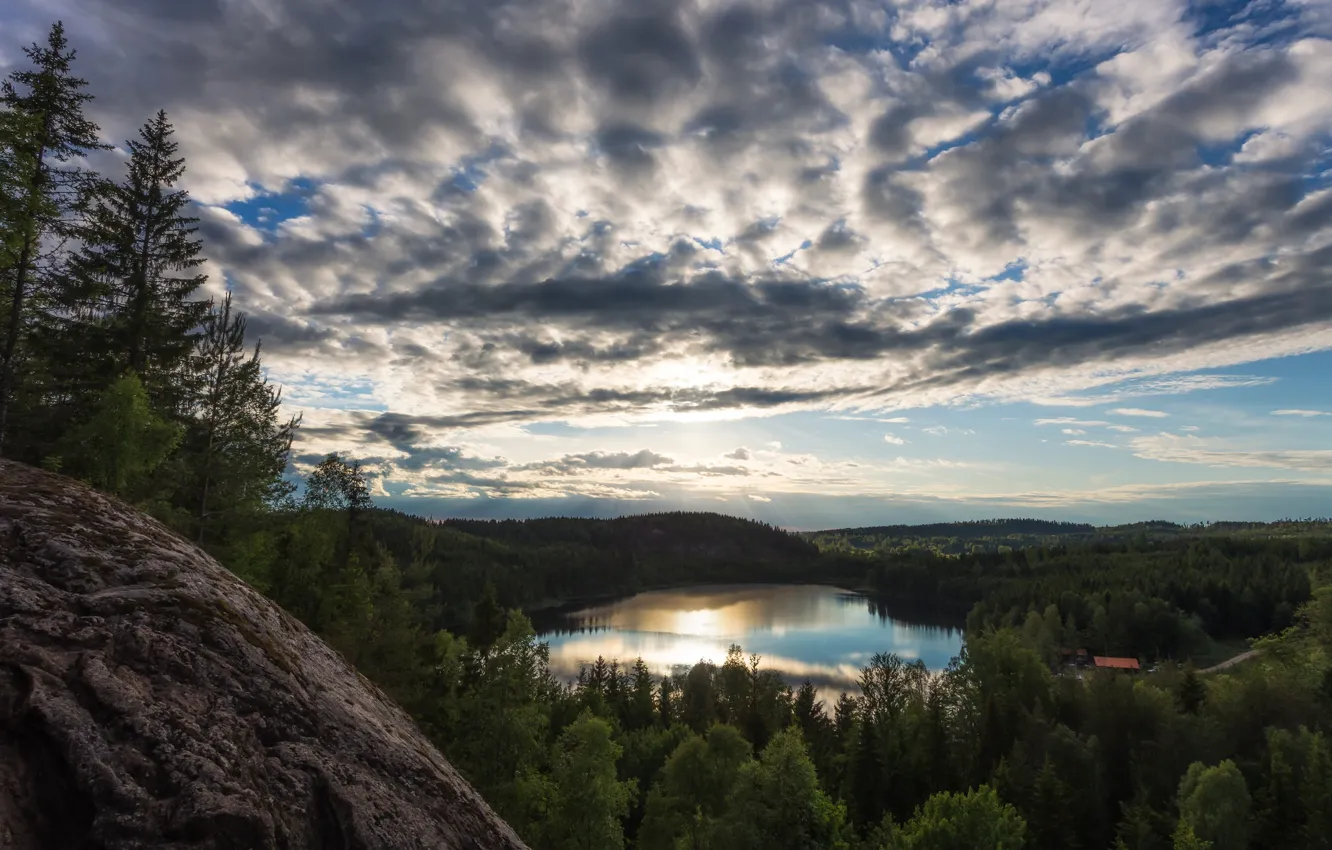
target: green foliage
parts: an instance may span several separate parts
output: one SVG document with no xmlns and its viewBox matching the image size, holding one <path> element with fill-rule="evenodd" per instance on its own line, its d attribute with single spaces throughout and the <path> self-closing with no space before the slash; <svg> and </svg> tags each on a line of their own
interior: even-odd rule
<svg viewBox="0 0 1332 850">
<path fill-rule="evenodd" d="M 83 109 L 92 97 L 84 91 L 86 81 L 71 74 L 75 52 L 69 48 L 62 23 L 53 24 L 45 45 L 34 44 L 23 49 L 31 67 L 13 71 L 0 87 L 0 112 L 4 114 L 0 182 L 3 192 L 4 235 L 0 257 L 0 346 L 0 451 L 4 447 L 9 428 L 10 410 L 25 375 L 19 370 L 40 371 L 31 362 L 30 337 L 54 291 L 57 276 L 49 270 L 60 266 L 50 254 L 51 236 L 81 235 L 70 217 L 80 203 L 81 171 L 64 165 L 95 150 L 107 148 L 98 140 L 98 127 L 84 116 Z"/>
<path fill-rule="evenodd" d="M 1327 848 L 1332 845 L 1332 747 L 1323 733 L 1311 735 L 1304 733 L 1305 764 L 1301 786 L 1301 800 L 1305 822 L 1300 834 L 1309 848 Z"/>
<path fill-rule="evenodd" d="M 32 230 L 52 217 L 53 211 L 49 199 L 41 196 L 31 199 L 29 188 L 37 166 L 36 153 L 39 147 L 35 142 L 41 127 L 40 117 L 5 106 L 0 108 L 0 270 L 5 271 L 6 281 L 21 257 L 22 248 L 33 238 Z M 8 302 L 7 298 L 0 306 L 0 318 L 7 318 Z M 30 208 L 33 203 L 41 205 L 35 212 Z"/>
<path fill-rule="evenodd" d="M 196 220 L 183 214 L 190 200 L 186 191 L 173 189 L 186 170 L 165 113 L 160 111 L 127 145 L 130 155 L 125 179 L 119 184 L 105 179 L 90 180 L 79 252 L 72 256 L 62 306 L 71 318 L 66 324 L 65 335 L 91 337 L 93 361 L 87 364 L 91 381 L 131 369 L 140 375 L 155 406 L 180 418 L 189 411 L 198 392 L 196 371 L 186 368 L 198 342 L 195 331 L 207 316 L 209 302 L 191 298 L 207 278 L 196 271 L 203 262 L 201 242 L 194 237 Z"/>
<path fill-rule="evenodd" d="M 349 461 L 335 453 L 329 455 L 307 476 L 303 504 L 307 509 L 322 510 L 345 510 L 351 515 L 366 510 L 370 505 L 368 489 L 359 461 Z"/>
<path fill-rule="evenodd" d="M 1193 665 L 1189 663 L 1186 667 L 1178 689 L 1177 696 L 1181 710 L 1189 714 L 1196 714 L 1207 696 L 1205 686 Z"/>
<path fill-rule="evenodd" d="M 623 749 L 612 740 L 612 728 L 606 721 L 584 714 L 560 735 L 552 760 L 549 791 L 543 817 L 537 828 L 539 850 L 620 850 L 625 846 L 621 819 L 626 816 L 635 793 L 634 782 L 620 782 L 616 775 L 616 763 Z"/>
<path fill-rule="evenodd" d="M 1180 846 L 1181 835 L 1185 841 L 1204 842 L 1203 846 L 1212 847 L 1216 850 L 1245 850 L 1249 845 L 1249 824 L 1250 798 L 1244 778 L 1232 760 L 1226 760 L 1213 767 L 1208 767 L 1199 761 L 1193 763 L 1181 782 L 1179 790 L 1180 826 L 1176 833 L 1176 847 Z"/>
<path fill-rule="evenodd" d="M 506 613 L 497 600 L 493 584 L 487 583 L 485 589 L 474 608 L 469 638 L 473 646 L 482 651 L 488 650 L 502 633 L 506 624 Z"/>
<path fill-rule="evenodd" d="M 1212 842 L 1198 837 L 1193 828 L 1186 824 L 1182 823 L 1173 836 L 1173 850 L 1212 850 L 1213 846 Z"/>
<path fill-rule="evenodd" d="M 999 850 L 1019 850 L 1024 846 L 1026 825 L 1013 807 L 1002 802 L 992 788 L 983 785 L 975 790 L 964 793 L 943 792 L 932 796 L 902 828 L 893 835 L 887 850 L 973 850 L 980 848 Z"/>
<path fill-rule="evenodd" d="M 760 760 L 742 766 L 729 802 L 730 815 L 724 829 L 727 847 L 784 850 L 805 850 L 809 848 L 844 848 L 845 808 L 833 802 L 820 788 L 816 771 L 798 729 L 787 729 L 777 734 L 763 751 Z"/>
<path fill-rule="evenodd" d="M 1055 648 L 1088 649 L 1098 655 L 1121 655 L 1150 659 L 1191 657 L 1207 650 L 1212 639 L 1253 637 L 1292 625 L 1295 611 L 1311 597 L 1310 568 L 1332 559 L 1332 546 L 1325 535 L 1316 546 L 1298 537 L 1225 537 L 1214 534 L 1188 536 L 1182 533 L 1165 538 L 1075 545 L 1063 544 L 996 553 L 981 552 L 949 557 L 920 553 L 861 559 L 877 592 L 887 600 L 926 600 L 947 612 L 966 612 L 969 632 L 1002 627 L 1022 628 L 1030 645 L 1047 657 Z"/>
<path fill-rule="evenodd" d="M 116 494 L 125 495 L 160 465 L 175 448 L 181 436 L 181 427 L 162 419 L 150 408 L 146 391 L 137 376 L 131 372 L 118 379 L 103 393 L 93 416 L 82 428 L 72 434 L 64 456 L 77 461 L 80 468 L 95 486 Z"/>
<path fill-rule="evenodd" d="M 740 776 L 741 770 L 752 761 L 751 747 L 734 727 L 719 725 L 710 730 L 705 738 L 693 734 L 679 745 L 667 761 L 648 799 L 646 813 L 640 833 L 640 843 L 645 850 L 683 846 L 693 848 L 725 846 L 718 833 L 722 826 L 730 794 Z"/>
<path fill-rule="evenodd" d="M 269 384 L 263 374 L 258 343 L 247 356 L 245 342 L 245 315 L 233 311 L 230 293 L 217 305 L 213 305 L 205 318 L 194 362 L 202 376 L 195 415 L 191 418 L 185 446 L 186 461 L 191 474 L 178 495 L 182 502 L 193 503 L 194 536 L 199 543 L 228 539 L 252 524 L 256 516 L 279 505 L 291 493 L 291 486 L 283 479 L 299 418 L 280 420 L 281 392 Z"/>
<path fill-rule="evenodd" d="M 517 778 L 539 767 L 545 758 L 553 704 L 552 695 L 557 688 L 548 670 L 548 647 L 537 643 L 529 621 L 515 612 L 506 629 L 487 653 L 481 654 L 467 648 L 459 652 L 460 661 L 451 673 L 452 681 L 435 680 L 437 689 L 441 684 L 448 700 L 430 717 L 445 745 L 445 752 L 501 814 L 520 813 L 526 808 L 515 782 Z"/>
</svg>

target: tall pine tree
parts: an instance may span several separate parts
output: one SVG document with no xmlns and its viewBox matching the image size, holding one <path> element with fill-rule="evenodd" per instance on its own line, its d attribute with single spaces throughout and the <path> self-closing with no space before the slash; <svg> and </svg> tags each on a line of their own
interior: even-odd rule
<svg viewBox="0 0 1332 850">
<path fill-rule="evenodd" d="M 94 192 L 82 248 L 72 262 L 70 295 L 78 301 L 95 304 L 96 319 L 90 327 L 81 327 L 78 332 L 95 334 L 101 349 L 100 380 L 109 380 L 129 370 L 139 374 L 156 409 L 180 419 L 192 408 L 197 387 L 193 385 L 189 362 L 210 302 L 191 298 L 208 278 L 196 271 L 204 261 L 195 219 L 183 214 L 190 200 L 187 192 L 174 188 L 186 170 L 165 113 L 160 112 L 140 129 L 140 138 L 127 143 L 130 155 L 125 182 L 99 181 Z"/>
<path fill-rule="evenodd" d="M 34 44 L 23 50 L 33 67 L 13 72 L 0 86 L 0 106 L 5 114 L 7 152 L 2 163 L 8 172 L 3 179 L 6 191 L 7 234 L 0 272 L 0 304 L 0 447 L 3 452 L 26 339 L 34 321 L 34 295 L 50 294 L 52 248 L 77 229 L 70 216 L 79 206 L 84 173 L 66 164 L 94 150 L 107 148 L 98 141 L 98 126 L 84 117 L 83 108 L 92 97 L 83 90 L 88 83 L 70 73 L 75 54 L 69 47 L 61 22 L 52 26 L 45 46 Z"/>
<path fill-rule="evenodd" d="M 246 315 L 233 310 L 230 293 L 206 315 L 197 352 L 197 367 L 201 375 L 198 407 L 190 424 L 188 454 L 195 489 L 189 502 L 196 523 L 195 538 L 201 543 L 228 536 L 245 517 L 257 515 L 291 492 L 283 477 L 299 417 L 280 420 L 281 390 L 270 385 L 263 374 L 258 343 L 247 355 L 245 340 Z"/>
</svg>

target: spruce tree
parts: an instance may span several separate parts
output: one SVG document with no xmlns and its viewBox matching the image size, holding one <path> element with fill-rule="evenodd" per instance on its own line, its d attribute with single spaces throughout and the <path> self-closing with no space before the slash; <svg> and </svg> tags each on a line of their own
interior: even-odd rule
<svg viewBox="0 0 1332 850">
<path fill-rule="evenodd" d="M 507 624 L 507 611 L 500 605 L 493 583 L 487 582 L 481 595 L 473 609 L 471 628 L 468 637 L 471 645 L 483 654 L 488 651 L 505 629 Z"/>
<path fill-rule="evenodd" d="M 9 274 L 16 265 L 22 248 L 27 227 L 31 219 L 28 213 L 27 182 L 33 170 L 33 140 L 40 126 L 33 117 L 15 110 L 0 110 L 0 272 Z M 0 304 L 0 315 L 8 316 L 6 307 Z"/>
<path fill-rule="evenodd" d="M 1188 714 L 1197 714 L 1206 698 L 1206 689 L 1193 664 L 1191 662 L 1186 665 L 1183 677 L 1180 682 L 1177 693 L 1177 703 L 1181 711 Z"/>
<path fill-rule="evenodd" d="M 196 271 L 203 262 L 201 241 L 195 238 L 197 219 L 183 214 L 190 200 L 187 192 L 175 188 L 186 170 L 165 112 L 160 112 L 140 129 L 140 139 L 128 141 L 130 155 L 125 182 L 98 181 L 93 191 L 83 246 L 71 264 L 73 284 L 68 290 L 76 300 L 96 304 L 97 320 L 89 327 L 75 327 L 79 333 L 95 333 L 103 350 L 99 367 L 109 373 L 106 380 L 130 369 L 141 376 L 155 407 L 183 419 L 198 388 L 191 385 L 188 365 L 210 302 L 191 298 L 208 278 Z"/>
<path fill-rule="evenodd" d="M 291 489 L 283 478 L 299 417 L 280 420 L 281 391 L 269 384 L 263 374 L 259 343 L 247 353 L 245 339 L 246 315 L 232 310 L 231 296 L 227 293 L 220 306 L 213 306 L 204 321 L 195 364 L 201 376 L 198 407 L 190 424 L 189 463 L 193 470 L 194 492 L 188 500 L 196 522 L 195 535 L 197 542 L 229 537 L 237 522 L 279 502 Z"/>
<path fill-rule="evenodd" d="M 51 287 L 50 251 L 78 229 L 70 216 L 79 206 L 84 173 L 66 164 L 104 146 L 98 141 L 98 126 L 84 117 L 83 108 L 93 98 L 83 90 L 88 83 L 70 73 L 75 52 L 69 48 L 62 23 L 53 24 L 45 46 L 34 44 L 23 50 L 33 67 L 13 72 L 0 86 L 0 103 L 8 132 L 4 157 L 7 228 L 0 278 L 3 291 L 0 336 L 0 454 L 3 450 L 25 342 L 32 325 L 34 297 Z"/>
</svg>

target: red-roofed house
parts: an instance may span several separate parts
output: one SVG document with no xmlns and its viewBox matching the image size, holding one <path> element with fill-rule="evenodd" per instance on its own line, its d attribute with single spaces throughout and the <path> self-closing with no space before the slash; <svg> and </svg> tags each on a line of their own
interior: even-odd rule
<svg viewBox="0 0 1332 850">
<path fill-rule="evenodd" d="M 1136 658 L 1110 657 L 1094 656 L 1093 659 L 1095 667 L 1099 669 L 1117 669 L 1137 671 L 1141 669 L 1139 662 Z"/>
</svg>

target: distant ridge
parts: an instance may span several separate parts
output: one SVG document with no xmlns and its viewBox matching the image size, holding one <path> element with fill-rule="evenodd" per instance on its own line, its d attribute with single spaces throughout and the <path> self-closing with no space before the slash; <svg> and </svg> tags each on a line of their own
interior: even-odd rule
<svg viewBox="0 0 1332 850">
<path fill-rule="evenodd" d="M 612 519 L 593 519 L 557 517 L 521 520 L 447 519 L 441 525 L 476 537 L 522 545 L 578 544 L 642 555 L 680 556 L 685 554 L 744 561 L 784 561 L 817 557 L 817 549 L 801 536 L 763 522 L 711 512 L 682 512 L 630 515 Z"/>
<path fill-rule="evenodd" d="M 1099 529 L 1091 524 L 1042 520 L 1030 518 L 995 519 L 910 525 L 906 524 L 829 529 L 817 531 L 811 534 L 832 534 L 869 535 L 903 537 L 940 537 L 983 538 L 1011 535 L 1043 535 L 1058 536 L 1074 534 L 1095 534 Z M 1154 522 L 1143 525 L 1166 525 L 1178 528 L 1173 523 Z"/>
</svg>

